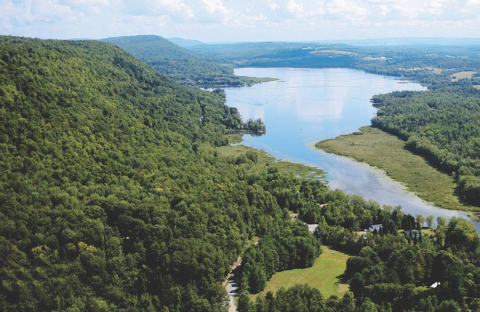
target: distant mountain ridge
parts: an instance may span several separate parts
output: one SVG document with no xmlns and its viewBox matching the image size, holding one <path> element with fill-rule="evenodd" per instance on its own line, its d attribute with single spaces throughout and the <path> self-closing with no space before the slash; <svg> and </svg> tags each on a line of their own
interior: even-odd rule
<svg viewBox="0 0 480 312">
<path fill-rule="evenodd" d="M 200 57 L 193 52 L 189 51 L 170 41 L 160 36 L 152 35 L 140 35 L 138 36 L 130 36 L 114 37 L 102 39 L 100 41 L 108 42 L 118 46 L 137 57 L 141 58 L 145 62 L 161 58 L 176 59 L 200 59 Z"/>
<path fill-rule="evenodd" d="M 407 37 L 403 38 L 390 38 L 370 39 L 348 40 L 326 40 L 312 41 L 318 43 L 322 43 L 345 44 L 356 46 L 411 46 L 434 45 L 446 46 L 447 45 L 480 45 L 480 38 L 462 38 L 440 37 Z"/>
<path fill-rule="evenodd" d="M 237 87 L 251 85 L 266 80 L 255 78 L 234 76 L 233 65 L 227 64 L 222 64 L 208 60 L 205 56 L 196 53 L 181 47 L 174 43 L 160 36 L 150 35 L 142 35 L 140 36 L 131 36 L 108 38 L 101 40 L 118 46 L 148 64 L 161 73 L 184 85 L 195 86 L 205 88 L 211 88 L 231 86 Z"/>
<path fill-rule="evenodd" d="M 197 40 L 193 40 L 181 38 L 168 38 L 168 40 L 182 47 L 187 48 L 198 45 L 207 44 L 205 43 Z"/>
</svg>

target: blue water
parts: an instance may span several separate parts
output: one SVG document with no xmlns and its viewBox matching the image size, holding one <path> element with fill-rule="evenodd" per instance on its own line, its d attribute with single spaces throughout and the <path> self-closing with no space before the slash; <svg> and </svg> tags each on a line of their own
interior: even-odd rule
<svg viewBox="0 0 480 312">
<path fill-rule="evenodd" d="M 263 150 L 278 158 L 319 167 L 326 172 L 326 179 L 330 188 L 339 189 L 349 194 L 358 194 L 367 199 L 372 199 L 383 205 L 401 205 L 403 211 L 414 215 L 419 214 L 449 217 L 457 216 L 470 219 L 465 213 L 435 207 L 407 191 L 403 185 L 387 177 L 382 171 L 365 164 L 343 157 L 316 150 L 312 145 L 318 141 L 357 131 L 359 127 L 371 124 L 370 119 L 376 115 L 376 110 L 369 101 L 373 95 L 401 90 L 426 90 L 421 85 L 390 77 L 386 77 L 349 69 L 303 69 L 281 68 L 244 68 L 235 70 L 236 75 L 256 77 L 274 77 L 280 80 L 244 88 L 225 88 L 228 106 L 237 107 L 243 118 L 261 119 L 266 123 L 267 133 L 263 137 L 244 135 L 244 145 Z M 474 222 L 475 227 L 480 231 L 480 222 Z"/>
</svg>

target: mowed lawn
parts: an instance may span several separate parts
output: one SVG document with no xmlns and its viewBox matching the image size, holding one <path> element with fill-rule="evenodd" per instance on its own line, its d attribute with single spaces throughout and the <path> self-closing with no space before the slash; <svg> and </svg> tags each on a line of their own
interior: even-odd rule
<svg viewBox="0 0 480 312">
<path fill-rule="evenodd" d="M 463 204 L 455 194 L 455 189 L 457 185 L 453 177 L 441 172 L 433 167 L 422 157 L 414 154 L 404 148 L 405 142 L 395 136 L 378 129 L 370 127 L 361 127 L 362 136 L 353 134 L 340 136 L 334 139 L 322 141 L 316 144 L 316 147 L 327 152 L 354 158 L 358 161 L 364 162 L 381 169 L 389 176 L 394 179 L 405 184 L 408 189 L 416 194 L 421 198 L 438 206 L 443 208 L 450 209 L 478 211 L 478 208 Z"/>
<path fill-rule="evenodd" d="M 284 271 L 274 274 L 267 284 L 266 288 L 260 294 L 264 295 L 269 291 L 275 292 L 282 287 L 288 288 L 298 284 L 307 284 L 311 287 L 318 288 L 325 298 L 335 295 L 341 297 L 348 289 L 348 284 L 340 284 L 339 276 L 343 274 L 346 268 L 346 263 L 349 256 L 346 254 L 332 250 L 326 246 L 322 246 L 322 253 L 313 266 L 309 268 Z M 255 299 L 259 294 L 251 295 L 251 299 Z"/>
</svg>

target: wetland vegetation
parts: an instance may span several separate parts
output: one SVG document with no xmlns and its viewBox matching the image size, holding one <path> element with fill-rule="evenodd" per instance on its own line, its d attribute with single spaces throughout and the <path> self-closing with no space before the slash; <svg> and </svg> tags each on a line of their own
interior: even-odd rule
<svg viewBox="0 0 480 312">
<path fill-rule="evenodd" d="M 316 147 L 327 152 L 350 157 L 358 161 L 367 163 L 384 170 L 387 175 L 398 181 L 404 183 L 407 188 L 423 199 L 439 207 L 450 209 L 463 209 L 471 211 L 478 212 L 480 208 L 460 202 L 459 197 L 456 193 L 458 185 L 455 181 L 454 177 L 438 170 L 422 157 L 413 153 L 406 148 L 406 142 L 394 135 L 388 133 L 376 128 L 368 127 L 362 127 L 359 132 L 348 135 L 343 135 L 333 139 L 322 141 L 316 144 Z"/>
</svg>

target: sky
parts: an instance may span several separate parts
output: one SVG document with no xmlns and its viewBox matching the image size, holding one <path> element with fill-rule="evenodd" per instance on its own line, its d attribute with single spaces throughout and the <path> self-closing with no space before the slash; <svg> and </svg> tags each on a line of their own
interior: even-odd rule
<svg viewBox="0 0 480 312">
<path fill-rule="evenodd" d="M 273 0 L 0 0 L 0 35 L 11 35 L 31 37 L 64 39 L 83 38 L 97 39 L 115 36 L 147 34 L 159 35 L 167 38 L 176 37 L 212 42 L 265 41 L 306 41 L 329 40 L 368 39 L 403 37 L 465 37 L 476 38 L 480 37 L 480 0 Z"/>
</svg>

